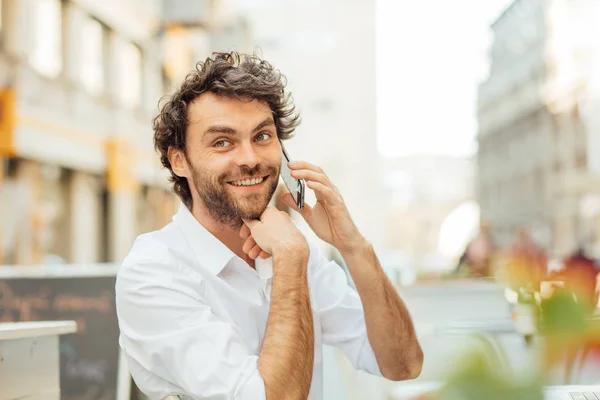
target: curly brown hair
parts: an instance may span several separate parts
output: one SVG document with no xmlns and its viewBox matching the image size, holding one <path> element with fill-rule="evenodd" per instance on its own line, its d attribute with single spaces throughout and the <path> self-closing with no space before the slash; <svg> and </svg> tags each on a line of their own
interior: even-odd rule
<svg viewBox="0 0 600 400">
<path fill-rule="evenodd" d="M 154 140 L 155 149 L 159 154 L 162 165 L 170 171 L 169 181 L 173 183 L 173 190 L 189 209 L 192 205 L 192 195 L 186 178 L 177 176 L 173 171 L 168 156 L 169 147 L 182 150 L 186 156 L 187 108 L 192 101 L 202 94 L 209 92 L 217 95 L 231 97 L 243 100 L 257 100 L 266 102 L 272 111 L 279 140 L 285 140 L 291 138 L 300 122 L 300 116 L 296 111 L 291 94 L 285 91 L 287 82 L 285 77 L 269 63 L 255 55 L 242 55 L 236 52 L 214 53 L 203 62 L 198 62 L 195 69 L 187 75 L 182 84 L 171 96 L 167 97 L 158 114 L 153 120 Z"/>
</svg>

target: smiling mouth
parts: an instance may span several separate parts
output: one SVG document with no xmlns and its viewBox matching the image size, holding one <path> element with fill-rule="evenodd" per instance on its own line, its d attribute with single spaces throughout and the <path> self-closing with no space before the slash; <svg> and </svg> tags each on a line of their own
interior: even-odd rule
<svg viewBox="0 0 600 400">
<path fill-rule="evenodd" d="M 265 177 L 250 178 L 227 182 L 230 184 L 234 186 L 243 187 L 248 187 L 258 185 L 264 182 L 268 177 L 269 176 L 263 176 Z"/>
</svg>

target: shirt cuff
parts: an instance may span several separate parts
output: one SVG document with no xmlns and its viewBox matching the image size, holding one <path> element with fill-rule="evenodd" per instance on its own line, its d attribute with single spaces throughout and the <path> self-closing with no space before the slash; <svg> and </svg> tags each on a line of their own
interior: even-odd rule
<svg viewBox="0 0 600 400">
<path fill-rule="evenodd" d="M 234 396 L 234 400 L 266 400 L 266 393 L 264 381 L 260 374 L 258 368 L 252 372 L 252 373 L 242 387 L 238 391 Z"/>
<path fill-rule="evenodd" d="M 355 367 L 358 369 L 373 375 L 379 376 L 383 376 L 381 372 L 373 349 L 365 333 L 365 337 L 360 350 L 357 362 Z"/>
</svg>

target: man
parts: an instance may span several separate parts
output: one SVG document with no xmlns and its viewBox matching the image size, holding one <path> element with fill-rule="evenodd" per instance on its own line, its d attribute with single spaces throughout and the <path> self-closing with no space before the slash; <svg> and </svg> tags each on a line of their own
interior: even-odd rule
<svg viewBox="0 0 600 400">
<path fill-rule="evenodd" d="M 419 376 L 423 357 L 409 313 L 381 268 L 370 244 L 358 233 L 339 192 L 320 168 L 303 161 L 289 164 L 294 177 L 304 179 L 316 195 L 317 204 L 298 210 L 288 192 L 282 200 L 302 215 L 316 235 L 338 249 L 347 264 L 358 292 L 351 289 L 341 268 L 327 260 L 317 245 L 308 242 L 286 213 L 268 206 L 277 185 L 282 154 L 281 140 L 289 138 L 300 121 L 290 97 L 285 91 L 285 78 L 267 62 L 256 57 L 222 53 L 199 64 L 165 105 L 154 121 L 155 145 L 183 204 L 169 225 L 162 230 L 139 236 L 119 271 L 116 286 L 117 309 L 121 332 L 120 344 L 128 358 L 130 371 L 138 387 L 154 400 L 174 393 L 185 399 L 322 399 L 322 343 L 340 347 L 356 368 L 397 381 Z"/>
</svg>

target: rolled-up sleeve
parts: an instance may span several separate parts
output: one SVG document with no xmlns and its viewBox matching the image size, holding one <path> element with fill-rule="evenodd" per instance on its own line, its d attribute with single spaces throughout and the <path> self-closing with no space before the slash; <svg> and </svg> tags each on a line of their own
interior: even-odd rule
<svg viewBox="0 0 600 400">
<path fill-rule="evenodd" d="M 355 368 L 375 375 L 382 376 L 373 350 L 368 340 L 363 308 L 359 295 L 348 283 L 346 275 L 341 267 L 333 261 L 328 261 L 323 254 L 319 254 L 318 268 L 313 277 L 316 288 L 316 300 L 321 325 L 323 342 L 341 349 L 351 362 Z"/>
<path fill-rule="evenodd" d="M 133 265 L 122 265 L 129 271 L 120 271 L 116 287 L 117 310 L 121 335 L 121 345 L 130 361 L 149 372 L 158 379 L 150 384 L 136 380 L 136 369 L 130 366 L 132 375 L 138 386 L 150 397 L 159 399 L 175 393 L 185 398 L 202 399 L 229 399 L 252 400 L 266 399 L 264 383 L 257 366 L 258 357 L 250 351 L 232 324 L 216 316 L 209 306 L 192 291 L 181 290 L 181 285 L 157 275 L 155 280 L 152 274 L 164 266 L 138 263 Z M 146 373 L 139 379 L 147 379 Z"/>
</svg>

